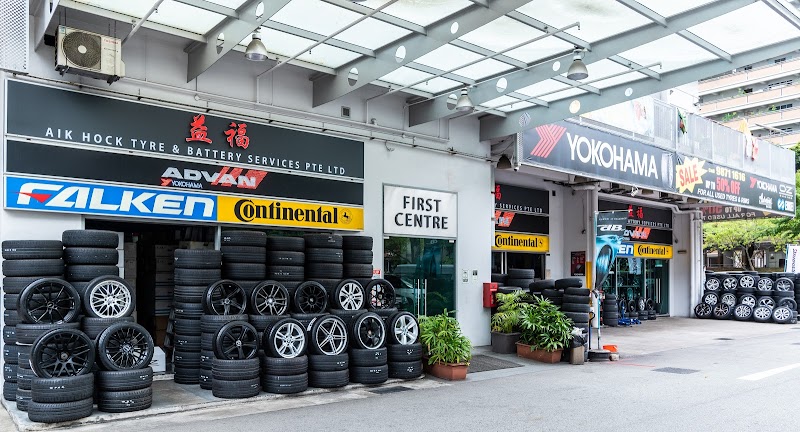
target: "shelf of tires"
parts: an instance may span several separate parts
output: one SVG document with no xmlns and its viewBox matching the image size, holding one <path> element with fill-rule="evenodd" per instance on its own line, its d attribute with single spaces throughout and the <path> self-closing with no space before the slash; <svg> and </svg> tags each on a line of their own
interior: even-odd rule
<svg viewBox="0 0 800 432">
<path fill-rule="evenodd" d="M 800 274 L 786 273 L 729 272 L 727 273 L 707 273 L 703 285 L 704 291 L 700 302 L 694 309 L 697 318 L 733 319 L 742 321 L 771 322 L 784 324 L 797 323 L 797 307 L 800 297 Z"/>
</svg>

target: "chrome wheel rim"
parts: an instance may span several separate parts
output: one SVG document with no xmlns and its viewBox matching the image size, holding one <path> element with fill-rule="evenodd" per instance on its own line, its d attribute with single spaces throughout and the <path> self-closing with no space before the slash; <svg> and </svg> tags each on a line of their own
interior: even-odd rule
<svg viewBox="0 0 800 432">
<path fill-rule="evenodd" d="M 343 310 L 360 310 L 364 305 L 364 290 L 362 286 L 355 282 L 346 282 L 338 291 L 338 299 Z"/>
<path fill-rule="evenodd" d="M 765 291 L 772 290 L 773 285 L 773 281 L 767 278 L 763 278 L 758 281 L 757 286 L 759 290 Z"/>
<path fill-rule="evenodd" d="M 755 282 L 754 278 L 752 276 L 748 275 L 744 275 L 739 281 L 739 285 L 742 287 L 747 288 L 751 288 L 754 286 Z"/>
<path fill-rule="evenodd" d="M 752 314 L 752 308 L 747 305 L 741 304 L 736 306 L 734 310 L 735 315 L 740 318 L 747 318 L 751 316 Z"/>
<path fill-rule="evenodd" d="M 761 306 L 767 307 L 770 309 L 774 309 L 775 307 L 775 303 L 773 299 L 769 297 L 765 297 L 767 298 L 762 298 L 758 300 L 758 305 Z"/>
<path fill-rule="evenodd" d="M 272 283 L 261 285 L 256 288 L 254 295 L 254 305 L 257 312 L 261 315 L 284 315 L 288 309 L 289 304 L 288 293 L 282 285 Z"/>
<path fill-rule="evenodd" d="M 409 345 L 415 343 L 419 335 L 419 328 L 417 322 L 412 316 L 404 314 L 396 319 L 393 330 L 397 341 L 402 345 Z"/>
<path fill-rule="evenodd" d="M 720 286 L 720 282 L 718 279 L 714 278 L 712 279 L 708 279 L 706 282 L 706 289 L 710 291 L 718 291 Z"/>
<path fill-rule="evenodd" d="M 749 296 L 743 296 L 740 300 L 741 304 L 744 305 L 748 306 L 752 308 L 756 307 L 756 301 L 755 297 Z"/>
<path fill-rule="evenodd" d="M 753 312 L 754 316 L 762 320 L 765 320 L 770 318 L 771 316 L 771 312 L 769 308 L 763 307 L 758 307 Z"/>
<path fill-rule="evenodd" d="M 727 294 L 723 294 L 723 295 L 720 299 L 721 302 L 726 304 L 731 307 L 734 307 L 736 304 L 736 296 L 730 293 L 725 293 Z"/>
<path fill-rule="evenodd" d="M 706 294 L 708 295 L 703 296 L 703 303 L 707 304 L 710 306 L 714 306 L 718 303 L 719 299 L 717 295 Z"/>
<path fill-rule="evenodd" d="M 329 355 L 338 355 L 345 351 L 347 347 L 347 332 L 343 322 L 339 319 L 327 317 L 322 319 L 314 335 L 317 346 L 322 354 Z"/>
<path fill-rule="evenodd" d="M 306 342 L 304 329 L 300 326 L 292 322 L 282 324 L 277 330 L 273 341 L 276 352 L 283 358 L 294 358 L 302 353 Z"/>
<path fill-rule="evenodd" d="M 734 277 L 726 277 L 723 281 L 723 287 L 727 290 L 731 290 L 736 288 L 737 284 L 737 279 Z"/>
<path fill-rule="evenodd" d="M 90 307 L 95 314 L 100 318 L 118 318 L 126 315 L 132 300 L 132 296 L 130 291 L 126 285 L 116 280 L 105 280 L 94 286 L 89 294 L 90 302 Z"/>
<path fill-rule="evenodd" d="M 788 320 L 791 316 L 791 311 L 787 308 L 783 307 L 779 307 L 774 310 L 772 315 L 775 320 L 777 321 L 781 321 Z"/>
<path fill-rule="evenodd" d="M 775 287 L 777 291 L 789 291 L 793 290 L 793 285 L 787 280 L 780 280 L 780 279 L 775 283 Z"/>
</svg>

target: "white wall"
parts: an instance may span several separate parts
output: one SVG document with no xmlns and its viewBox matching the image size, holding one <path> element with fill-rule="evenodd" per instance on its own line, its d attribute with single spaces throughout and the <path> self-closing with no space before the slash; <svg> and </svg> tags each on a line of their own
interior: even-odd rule
<svg viewBox="0 0 800 432">
<path fill-rule="evenodd" d="M 690 316 L 694 304 L 692 297 L 692 282 L 690 269 L 691 263 L 691 238 L 690 234 L 691 220 L 691 215 L 687 214 L 673 214 L 673 237 L 677 239 L 677 243 L 673 244 L 673 258 L 670 262 L 670 308 L 669 312 L 671 316 Z M 684 251 L 686 253 L 678 253 Z"/>
</svg>

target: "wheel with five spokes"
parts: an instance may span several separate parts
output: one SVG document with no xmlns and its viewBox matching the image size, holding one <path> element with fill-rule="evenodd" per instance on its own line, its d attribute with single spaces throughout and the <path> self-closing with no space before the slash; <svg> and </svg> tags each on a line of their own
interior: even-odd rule
<svg viewBox="0 0 800 432">
<path fill-rule="evenodd" d="M 306 351 L 307 343 L 306 332 L 302 324 L 298 321 L 292 318 L 283 318 L 272 325 L 263 335 L 262 345 L 267 353 L 272 357 L 293 358 L 303 355 Z"/>
<path fill-rule="evenodd" d="M 734 311 L 734 317 L 736 320 L 745 321 L 750 319 L 753 315 L 753 309 L 750 305 L 740 304 L 735 306 Z"/>
<path fill-rule="evenodd" d="M 356 348 L 367 349 L 378 349 L 384 346 L 386 339 L 386 328 L 383 319 L 375 313 L 371 312 L 366 312 L 354 318 L 352 328 L 352 337 L 353 343 Z"/>
<path fill-rule="evenodd" d="M 246 313 L 247 303 L 247 293 L 241 286 L 234 282 L 229 280 L 220 280 L 208 286 L 202 300 L 203 307 L 206 313 L 214 315 L 237 315 Z"/>
<path fill-rule="evenodd" d="M 336 308 L 344 310 L 358 310 L 363 308 L 365 304 L 365 296 L 366 298 L 364 287 L 357 281 L 353 279 L 345 279 L 340 282 L 334 290 L 332 290 L 331 300 Z"/>
<path fill-rule="evenodd" d="M 34 342 L 31 348 L 30 361 L 31 368 L 37 377 L 44 378 L 55 378 L 82 375 L 90 373 L 94 364 L 95 356 L 93 344 L 90 338 L 84 333 L 75 329 L 54 329 L 39 336 Z"/>
<path fill-rule="evenodd" d="M 348 347 L 348 337 L 345 321 L 334 315 L 325 315 L 314 320 L 311 326 L 310 335 L 310 350 L 312 354 L 321 354 L 331 356 L 338 355 L 346 351 Z"/>
<path fill-rule="evenodd" d="M 419 327 L 418 322 L 414 315 L 408 312 L 398 312 L 391 316 L 388 321 L 389 333 L 389 341 L 391 344 L 410 345 L 414 344 L 418 341 L 419 335 Z"/>
<path fill-rule="evenodd" d="M 255 327 L 248 323 L 243 321 L 232 321 L 222 326 L 215 334 L 213 344 L 214 354 L 218 359 L 231 360 L 245 360 L 257 357 L 259 347 L 258 340 L 258 333 Z"/>
</svg>

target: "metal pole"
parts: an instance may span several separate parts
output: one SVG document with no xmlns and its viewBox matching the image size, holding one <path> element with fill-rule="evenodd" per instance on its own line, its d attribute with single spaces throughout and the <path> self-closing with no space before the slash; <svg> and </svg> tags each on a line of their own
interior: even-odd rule
<svg viewBox="0 0 800 432">
<path fill-rule="evenodd" d="M 152 14 L 156 12 L 158 8 L 164 0 L 156 0 L 156 1 L 146 14 L 139 20 L 138 20 L 129 33 L 121 42 L 124 45 L 141 27 L 149 18 Z"/>
</svg>

